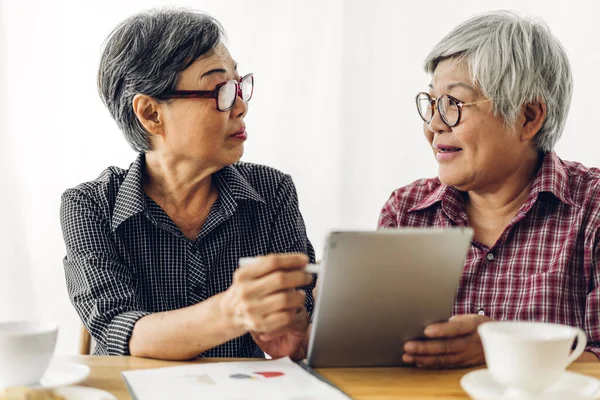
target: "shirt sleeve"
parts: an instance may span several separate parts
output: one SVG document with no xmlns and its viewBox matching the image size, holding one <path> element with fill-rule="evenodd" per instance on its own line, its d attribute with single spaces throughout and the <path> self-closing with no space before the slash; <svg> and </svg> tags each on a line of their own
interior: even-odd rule
<svg viewBox="0 0 600 400">
<path fill-rule="evenodd" d="M 588 344 L 585 350 L 595 354 L 600 360 L 600 273 L 599 269 L 600 257 L 600 229 L 596 234 L 591 257 L 591 290 L 588 294 L 586 300 L 584 330 L 588 338 Z"/>
<path fill-rule="evenodd" d="M 285 175 L 280 184 L 275 199 L 274 215 L 271 230 L 270 253 L 288 253 L 295 252 L 307 254 L 311 263 L 315 263 L 315 254 L 314 249 L 307 236 L 305 225 L 299 209 L 299 203 L 296 189 L 294 183 L 289 175 Z M 302 288 L 306 293 L 306 299 L 305 304 L 311 320 L 314 304 L 314 300 L 312 296 L 312 291 L 316 282 L 316 278 L 311 285 Z"/>
<path fill-rule="evenodd" d="M 66 256 L 64 260 L 64 268 L 69 296 L 85 326 L 95 340 L 111 355 L 129 355 L 129 341 L 135 324 L 140 318 L 151 313 L 141 309 L 137 300 L 130 268 L 120 260 L 113 240 L 108 217 L 102 214 L 101 208 L 89 197 L 77 189 L 70 189 L 62 195 L 60 215 L 63 234 L 66 247 Z"/>
<path fill-rule="evenodd" d="M 398 227 L 397 218 L 397 197 L 395 191 L 387 201 L 384 205 L 381 211 L 378 223 L 378 229 L 387 228 L 393 228 Z"/>
</svg>

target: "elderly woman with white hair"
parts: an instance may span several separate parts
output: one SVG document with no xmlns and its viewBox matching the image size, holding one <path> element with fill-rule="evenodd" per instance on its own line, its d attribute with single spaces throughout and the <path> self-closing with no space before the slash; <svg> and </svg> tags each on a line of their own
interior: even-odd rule
<svg viewBox="0 0 600 400">
<path fill-rule="evenodd" d="M 476 16 L 458 26 L 438 43 L 425 60 L 425 70 L 432 76 L 428 91 L 416 96 L 417 111 L 424 122 L 424 133 L 438 164 L 438 178 L 420 180 L 396 190 L 384 206 L 379 221 L 379 227 L 472 227 L 474 237 L 467 255 L 451 318 L 448 322 L 432 324 L 424 331 L 429 340 L 404 343 L 404 361 L 424 367 L 445 368 L 469 366 L 484 363 L 483 349 L 476 328 L 487 320 L 524 320 L 560 323 L 583 328 L 588 336 L 588 347 L 579 360 L 598 361 L 600 349 L 600 170 L 560 159 L 553 150 L 564 129 L 572 95 L 571 69 L 564 49 L 545 24 L 508 12 L 492 12 Z"/>
</svg>

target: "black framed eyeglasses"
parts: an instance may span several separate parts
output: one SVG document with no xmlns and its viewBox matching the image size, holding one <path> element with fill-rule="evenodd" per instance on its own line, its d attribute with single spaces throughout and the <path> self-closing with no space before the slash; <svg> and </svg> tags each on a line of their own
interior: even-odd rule
<svg viewBox="0 0 600 400">
<path fill-rule="evenodd" d="M 224 112 L 231 110 L 234 106 L 238 95 L 247 104 L 253 96 L 254 77 L 251 72 L 238 80 L 231 80 L 217 84 L 213 90 L 176 90 L 170 91 L 161 96 L 161 99 L 188 98 L 215 98 L 217 109 Z"/>
<path fill-rule="evenodd" d="M 463 107 L 465 107 L 489 101 L 488 99 L 474 102 L 463 102 L 447 94 L 443 95 L 436 99 L 432 98 L 428 93 L 422 92 L 417 94 L 415 99 L 418 112 L 420 116 L 425 123 L 430 123 L 433 118 L 436 107 L 442 120 L 448 127 L 455 127 L 460 122 L 462 114 Z"/>
</svg>

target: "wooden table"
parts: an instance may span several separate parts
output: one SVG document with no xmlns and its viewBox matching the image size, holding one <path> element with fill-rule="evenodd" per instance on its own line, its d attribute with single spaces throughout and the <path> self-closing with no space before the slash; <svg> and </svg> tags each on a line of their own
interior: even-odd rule
<svg viewBox="0 0 600 400">
<path fill-rule="evenodd" d="M 330 368 L 326 369 L 317 369 L 317 372 L 337 386 L 354 399 L 362 400 L 407 399 L 468 399 L 467 395 L 461 388 L 459 383 L 461 376 L 474 369 L 448 370 L 434 371 L 409 368 Z M 131 398 L 122 378 L 119 372 L 127 370 L 156 368 L 170 366 L 184 365 L 187 363 L 162 361 L 132 357 L 82 356 L 66 356 L 59 359 L 88 365 L 91 369 L 90 376 L 80 385 L 93 387 L 105 390 L 115 395 L 119 400 Z M 568 370 L 600 378 L 600 363 L 575 363 Z M 207 359 L 198 362 L 221 362 L 227 360 L 221 359 Z M 228 361 L 239 361 L 230 358 Z"/>
</svg>

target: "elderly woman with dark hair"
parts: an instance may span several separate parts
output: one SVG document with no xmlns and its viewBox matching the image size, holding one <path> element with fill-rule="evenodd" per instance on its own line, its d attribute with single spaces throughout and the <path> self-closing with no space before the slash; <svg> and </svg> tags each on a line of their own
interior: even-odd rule
<svg viewBox="0 0 600 400">
<path fill-rule="evenodd" d="M 482 347 L 475 328 L 489 319 L 543 321 L 579 326 L 588 334 L 588 350 L 579 360 L 597 360 L 600 350 L 600 170 L 561 159 L 552 151 L 564 128 L 572 95 L 571 69 L 566 53 L 556 38 L 545 25 L 509 12 L 492 12 L 477 16 L 461 24 L 440 41 L 425 60 L 425 69 L 432 77 L 428 92 L 419 93 L 416 98 L 418 112 L 424 123 L 424 133 L 439 167 L 438 178 L 420 180 L 395 191 L 382 210 L 379 227 L 473 227 L 474 239 L 468 252 L 451 319 L 445 323 L 432 324 L 424 331 L 429 340 L 406 342 L 404 361 L 426 367 L 459 367 L 484 363 Z"/>
<path fill-rule="evenodd" d="M 312 305 L 312 276 L 301 269 L 309 262 L 314 262 L 314 251 L 306 235 L 292 178 L 269 167 L 239 162 L 247 135 L 244 120 L 253 91 L 254 79 L 251 73 L 240 78 L 236 65 L 222 41 L 223 31 L 219 23 L 209 16 L 185 10 L 164 9 L 141 13 L 121 23 L 110 35 L 102 53 L 98 77 L 99 94 L 128 141 L 139 155 L 127 171 L 111 166 L 96 179 L 66 191 L 62 197 L 61 220 L 67 253 L 64 263 L 69 295 L 85 326 L 96 341 L 95 355 L 128 355 L 177 360 L 200 356 L 221 357 L 264 357 L 263 351 L 274 357 L 289 356 L 303 358 Z M 241 257 L 257 257 L 247 266 L 237 268 Z"/>
</svg>

